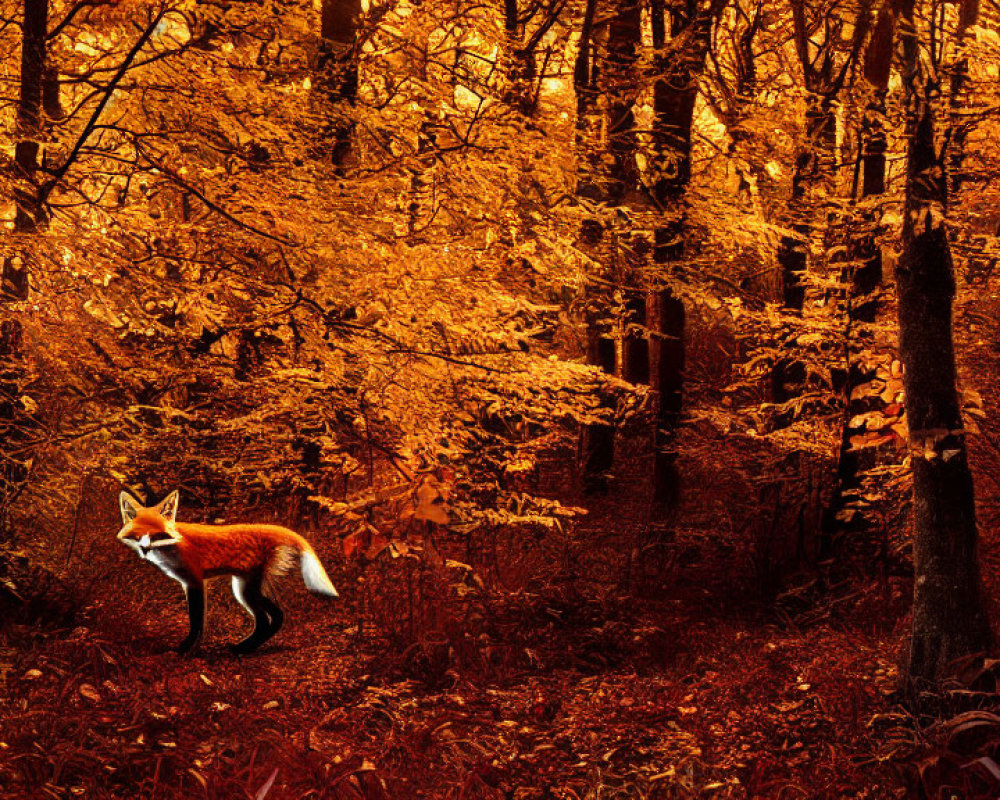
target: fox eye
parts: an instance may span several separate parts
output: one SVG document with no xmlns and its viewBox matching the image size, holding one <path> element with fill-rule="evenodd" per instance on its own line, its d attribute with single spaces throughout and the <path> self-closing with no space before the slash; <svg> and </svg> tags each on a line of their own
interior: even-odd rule
<svg viewBox="0 0 1000 800">
<path fill-rule="evenodd" d="M 173 540 L 174 537 L 169 534 L 165 532 L 159 532 L 150 534 L 150 542 L 153 543 L 163 541 L 168 541 Z"/>
</svg>

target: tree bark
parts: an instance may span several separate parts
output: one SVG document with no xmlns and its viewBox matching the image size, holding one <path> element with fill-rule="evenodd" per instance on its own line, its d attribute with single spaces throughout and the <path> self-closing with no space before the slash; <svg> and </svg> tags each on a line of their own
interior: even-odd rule
<svg viewBox="0 0 1000 800">
<path fill-rule="evenodd" d="M 655 151 L 651 195 L 654 205 L 663 213 L 663 222 L 654 230 L 653 261 L 674 273 L 676 269 L 665 265 L 680 263 L 685 254 L 686 217 L 685 196 L 691 175 L 691 133 L 699 80 L 711 40 L 712 25 L 726 3 L 716 0 L 699 11 L 697 4 L 689 4 L 685 12 L 678 8 L 670 10 L 669 36 L 676 41 L 684 34 L 689 34 L 677 51 L 668 53 L 666 47 L 667 27 L 662 4 L 657 0 L 651 3 L 653 42 L 658 76 L 653 88 L 654 120 L 653 138 Z M 686 313 L 683 303 L 669 287 L 657 290 L 651 299 L 656 333 L 650 350 L 652 385 L 659 400 L 656 432 L 654 438 L 655 454 L 653 484 L 653 499 L 662 516 L 676 505 L 679 494 L 679 479 L 676 466 L 677 455 L 674 444 L 683 406 Z"/>
<path fill-rule="evenodd" d="M 967 103 L 967 88 L 969 68 L 969 58 L 962 51 L 952 68 L 950 84 L 952 116 L 952 137 L 950 161 L 951 194 L 960 192 L 965 177 L 964 168 L 965 146 L 969 131 L 968 125 L 963 123 L 961 117 Z M 957 48 L 964 48 L 968 35 L 968 29 L 978 23 L 980 1 L 976 0 L 961 0 L 958 25 L 955 37 Z"/>
<path fill-rule="evenodd" d="M 904 368 L 905 405 L 909 428 L 913 477 L 915 589 L 908 675 L 913 684 L 936 683 L 953 672 L 957 660 L 987 652 L 992 637 L 982 600 L 977 550 L 977 532 L 973 489 L 956 385 L 956 371 L 952 332 L 952 304 L 955 292 L 952 259 L 944 217 L 947 193 L 946 158 L 936 150 L 934 96 L 938 89 L 917 71 L 920 45 L 914 23 L 914 0 L 902 0 L 904 84 L 907 88 L 907 128 L 909 144 L 903 230 L 903 250 L 897 270 L 900 353 Z"/>
<path fill-rule="evenodd" d="M 587 426 L 583 433 L 583 449 L 582 466 L 584 491 L 589 494 L 602 493 L 608 489 L 608 473 L 613 468 L 615 429 L 613 424 Z M 589 336 L 587 361 L 609 374 L 614 374 L 616 363 L 615 341 L 599 323 L 592 321 L 589 325 Z M 603 408 L 614 411 L 607 403 L 602 403 Z"/>
<path fill-rule="evenodd" d="M 785 312 L 798 316 L 802 314 L 806 296 L 805 276 L 808 268 L 808 253 L 814 228 L 813 217 L 814 193 L 831 180 L 836 141 L 836 124 L 831 97 L 811 91 L 805 121 L 806 141 L 797 155 L 791 183 L 792 187 L 789 210 L 792 221 L 790 227 L 795 234 L 783 236 L 778 249 L 777 258 L 781 274 L 782 306 Z M 771 375 L 772 402 L 780 404 L 790 400 L 801 394 L 807 376 L 802 360 L 790 352 L 785 352 L 776 359 Z M 793 422 L 794 416 L 788 411 L 775 416 L 774 427 L 785 427 Z M 781 345 L 787 351 L 795 348 L 786 342 Z"/>
<path fill-rule="evenodd" d="M 528 20 L 542 13 L 540 20 L 529 36 L 526 23 L 521 17 L 517 0 L 504 0 L 504 22 L 506 41 L 508 87 L 504 93 L 504 101 L 526 117 L 532 117 L 537 109 L 538 93 L 538 69 L 536 56 L 539 44 L 558 19 L 565 5 L 557 0 L 543 9 L 537 7 L 532 11 L 529 4 Z M 591 10 L 590 23 L 585 22 L 581 37 L 581 44 L 589 41 L 594 16 Z"/>
<path fill-rule="evenodd" d="M 362 11 L 361 0 L 323 0 L 321 14 L 322 55 L 320 60 L 321 86 L 330 104 L 343 103 L 352 108 L 356 105 L 359 80 L 356 46 L 359 22 Z M 332 142 L 330 160 L 338 170 L 342 169 L 351 152 L 354 127 L 354 122 L 348 113 L 329 125 L 328 134 Z"/>
<path fill-rule="evenodd" d="M 607 101 L 606 127 L 607 131 L 607 149 L 612 158 L 607 177 L 606 202 L 613 206 L 623 205 L 633 198 L 639 186 L 639 175 L 635 157 L 637 147 L 634 110 L 638 89 L 636 66 L 641 39 L 641 10 L 638 0 L 619 0 L 615 13 L 608 24 L 607 52 L 599 82 Z"/>
<path fill-rule="evenodd" d="M 603 58 L 598 58 L 595 37 L 596 1 L 588 0 L 574 72 L 574 81 L 577 97 L 578 197 L 620 207 L 634 197 L 639 185 L 639 176 L 636 164 L 636 137 L 633 107 L 638 91 L 636 64 L 641 43 L 641 11 L 637 0 L 620 0 L 607 24 L 607 43 Z M 591 493 L 607 490 L 607 476 L 614 463 L 614 425 L 591 425 L 584 431 L 581 457 L 584 490 Z M 608 304 L 601 290 L 593 293 L 593 307 L 588 310 L 588 362 L 613 375 L 617 371 L 616 342 L 602 318 L 601 306 Z M 621 285 L 624 275 L 619 267 L 618 239 L 597 218 L 586 218 L 581 225 L 580 242 L 594 253 L 595 261 L 602 263 L 608 281 Z M 621 373 L 637 377 L 633 366 L 627 366 L 644 345 L 636 343 L 635 332 L 627 332 L 623 349 L 627 359 Z M 595 123 L 596 101 L 602 93 L 606 100 L 602 127 L 606 132 L 606 141 L 600 141 Z M 633 292 L 626 300 L 632 322 L 640 325 L 645 319 L 644 310 L 635 301 Z"/>
<path fill-rule="evenodd" d="M 594 117 L 597 98 L 597 71 L 594 34 L 597 0 L 587 0 L 578 51 L 574 67 L 574 87 L 577 105 L 576 128 L 577 178 L 576 195 L 591 201 L 603 199 L 598 171 L 598 158 L 597 135 Z M 581 470 L 583 478 L 583 488 L 586 493 L 602 492 L 607 489 L 606 476 L 613 465 L 614 453 L 614 427 L 610 425 L 587 425 L 581 433 Z M 600 303 L 600 297 L 594 296 L 588 303 L 586 315 L 587 337 L 587 362 L 610 374 L 614 374 L 616 358 L 614 342 L 600 322 L 594 300 Z M 582 247 L 596 251 L 604 238 L 603 226 L 597 218 L 586 217 L 581 224 L 580 239 Z M 588 295 L 599 294 L 588 290 Z"/>
<path fill-rule="evenodd" d="M 633 384 L 648 384 L 650 380 L 649 341 L 644 329 L 648 326 L 646 297 L 641 289 L 636 289 L 626 302 L 626 329 L 623 340 L 622 377 Z"/>
<path fill-rule="evenodd" d="M 836 102 L 844 83 L 866 37 L 870 21 L 870 0 L 863 0 L 853 22 L 853 42 L 840 67 L 836 68 L 836 51 L 842 44 L 840 17 L 832 11 L 822 24 L 823 36 L 817 36 L 807 15 L 806 0 L 791 0 L 795 44 L 807 93 L 807 105 L 804 123 L 805 142 L 798 152 L 792 178 L 792 187 L 789 209 L 790 227 L 794 233 L 782 238 L 778 252 L 782 289 L 782 303 L 785 311 L 795 315 L 801 314 L 806 299 L 806 286 L 803 280 L 808 268 L 809 244 L 816 226 L 815 210 L 822 200 L 833 193 L 832 182 L 836 159 Z M 772 373 L 772 400 L 777 403 L 784 403 L 801 394 L 805 377 L 805 367 L 799 358 L 789 353 L 777 357 Z M 789 425 L 794 417 L 788 413 L 776 416 L 774 423 L 777 427 Z M 826 250 L 831 250 L 833 242 L 829 241 L 830 219 L 826 219 Z"/>
<path fill-rule="evenodd" d="M 20 87 L 17 115 L 18 140 L 15 146 L 15 164 L 19 184 L 15 190 L 15 232 L 32 232 L 42 222 L 43 214 L 36 177 L 39 164 L 40 141 L 42 134 L 42 107 L 43 93 L 46 82 L 46 51 L 48 0 L 24 0 Z"/>
<path fill-rule="evenodd" d="M 859 356 L 871 339 L 871 325 L 876 321 L 880 288 L 883 277 L 882 252 L 878 242 L 881 213 L 877 210 L 866 210 L 863 215 L 860 231 L 852 238 L 850 268 L 842 278 L 848 286 L 846 343 L 847 363 L 844 390 L 844 417 L 834 491 L 823 515 L 820 555 L 823 559 L 831 557 L 846 534 L 864 530 L 869 522 L 858 509 L 848 509 L 859 491 L 862 452 L 852 446 L 852 439 L 865 434 L 866 424 L 852 425 L 851 421 L 863 413 L 885 405 L 879 397 L 855 397 L 855 390 L 874 379 L 874 371 L 863 364 Z M 895 12 L 884 7 L 880 12 L 865 54 L 864 74 L 875 93 L 864 114 L 861 137 L 861 198 L 868 199 L 884 195 L 887 145 L 886 97 L 890 75 L 895 34 Z"/>
<path fill-rule="evenodd" d="M 798 153 L 792 178 L 790 209 L 793 219 L 792 228 L 796 235 L 782 237 L 778 255 L 782 279 L 782 304 L 786 310 L 801 314 L 805 299 L 805 288 L 803 277 L 808 265 L 808 248 L 813 229 L 811 219 L 811 201 L 813 192 L 831 179 L 836 143 L 836 122 L 831 98 L 817 93 L 811 93 L 805 121 L 806 141 Z"/>
<path fill-rule="evenodd" d="M 3 317 L 0 321 L 0 441 L 3 447 L 0 479 L 0 542 L 9 538 L 9 514 L 11 503 L 18 493 L 28 473 L 26 459 L 22 451 L 28 436 L 28 421 L 22 400 L 26 375 L 24 360 L 22 324 L 10 307 L 27 299 L 29 288 L 28 262 L 23 255 L 7 255 L 3 260 L 0 275 L 0 305 L 3 309 Z M 17 115 L 17 142 L 15 146 L 15 168 L 18 181 L 14 189 L 15 213 L 14 235 L 30 236 L 43 221 L 43 204 L 36 176 L 43 127 L 42 108 L 46 69 L 46 51 L 48 0 L 25 0 L 22 33 L 21 71 Z"/>
<path fill-rule="evenodd" d="M 533 50 L 526 50 L 521 38 L 519 10 L 517 0 L 504 0 L 504 21 L 507 56 L 509 60 L 507 71 L 509 86 L 504 98 L 506 102 L 526 116 L 531 116 L 534 111 L 532 88 L 535 76 L 535 63 Z"/>
</svg>

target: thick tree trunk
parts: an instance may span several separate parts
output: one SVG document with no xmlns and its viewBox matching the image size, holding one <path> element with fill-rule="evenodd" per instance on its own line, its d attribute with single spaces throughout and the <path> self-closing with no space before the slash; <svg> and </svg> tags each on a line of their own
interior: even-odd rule
<svg viewBox="0 0 1000 800">
<path fill-rule="evenodd" d="M 957 660 L 987 651 L 991 642 L 990 629 L 983 605 L 977 553 L 977 530 L 972 482 L 956 386 L 955 356 L 952 338 L 952 303 L 955 292 L 951 254 L 944 217 L 947 179 L 944 160 L 936 151 L 934 109 L 930 100 L 934 87 L 918 85 L 917 71 L 919 47 L 913 23 L 913 0 L 903 3 L 907 25 L 904 34 L 904 83 L 907 87 L 909 148 L 903 230 L 903 250 L 897 270 L 900 351 L 904 369 L 905 404 L 910 434 L 913 480 L 915 589 L 908 672 L 911 681 L 935 683 L 952 672 Z"/>
<path fill-rule="evenodd" d="M 15 164 L 19 184 L 15 190 L 16 215 L 15 220 L 15 230 L 19 232 L 32 232 L 42 221 L 43 215 L 36 178 L 39 162 L 40 141 L 42 132 L 42 107 L 43 93 L 46 82 L 46 47 L 48 0 L 25 0 L 22 34 L 21 74 L 17 121 L 18 140 L 15 146 Z"/>
<path fill-rule="evenodd" d="M 686 356 L 685 343 L 686 312 L 682 301 L 668 288 L 656 292 L 656 328 L 658 335 L 653 356 L 655 363 L 655 386 L 658 396 L 657 430 L 654 439 L 655 450 L 653 484 L 653 500 L 661 517 L 666 516 L 676 508 L 680 492 L 680 478 L 677 468 L 676 434 L 680 423 L 683 406 L 684 373 Z"/>
<path fill-rule="evenodd" d="M 0 275 L 0 307 L 4 316 L 0 320 L 0 442 L 2 446 L 0 473 L 0 542 L 9 538 L 9 514 L 11 503 L 19 492 L 28 472 L 24 447 L 28 434 L 28 419 L 21 399 L 24 393 L 25 373 L 21 322 L 10 311 L 10 306 L 27 299 L 29 290 L 28 264 L 24 256 L 8 255 L 3 260 Z M 16 235 L 30 236 L 43 221 L 43 206 L 36 177 L 42 131 L 42 106 L 46 72 L 47 0 L 24 0 L 20 88 L 17 112 L 17 142 L 15 148 L 15 162 L 18 181 L 14 189 Z"/>
<path fill-rule="evenodd" d="M 641 43 L 641 11 L 638 0 L 619 0 L 615 14 L 608 23 L 607 52 L 601 76 L 601 87 L 607 100 L 607 148 L 612 158 L 608 173 L 606 202 L 614 206 L 622 205 L 632 199 L 639 186 L 639 176 L 635 158 L 637 144 L 635 127 L 634 106 L 638 90 L 635 68 Z"/>
<path fill-rule="evenodd" d="M 667 265 L 683 260 L 686 229 L 685 197 L 691 174 L 691 137 L 698 82 L 711 41 L 711 28 L 724 3 L 715 1 L 701 11 L 691 4 L 686 15 L 674 8 L 670 13 L 670 36 L 676 40 L 683 34 L 689 34 L 682 49 L 669 54 L 665 51 L 667 30 L 662 3 L 657 0 L 651 3 L 653 43 L 659 54 L 656 59 L 659 77 L 653 87 L 655 156 L 651 195 L 654 203 L 663 215 L 663 221 L 654 231 L 653 260 L 667 270 L 676 271 Z M 683 303 L 668 287 L 655 292 L 653 313 L 656 334 L 650 350 L 652 385 L 659 398 L 654 460 L 653 499 L 662 517 L 674 508 L 679 495 L 679 477 L 677 473 L 675 439 L 683 405 L 686 315 Z"/>
<path fill-rule="evenodd" d="M 635 157 L 636 137 L 633 107 L 638 89 L 635 67 L 641 42 L 641 11 L 637 0 L 620 0 L 607 24 L 606 56 L 598 60 L 594 41 L 596 1 L 588 0 L 574 76 L 578 104 L 577 125 L 579 176 L 577 194 L 581 197 L 615 206 L 626 204 L 638 190 L 639 178 Z M 613 425 L 591 425 L 584 431 L 581 456 L 584 488 L 588 493 L 607 490 L 607 475 L 613 465 L 615 431 Z M 619 285 L 624 277 L 616 266 L 618 260 L 617 239 L 596 219 L 585 219 L 581 227 L 581 243 L 592 251 L 596 260 L 603 264 L 607 279 Z M 589 362 L 612 374 L 616 372 L 616 343 L 605 323 L 598 322 L 602 315 L 597 307 L 588 312 Z M 643 348 L 633 333 L 627 333 L 623 348 L 626 358 L 622 373 L 641 378 L 633 359 Z M 607 138 L 603 143 L 598 139 L 595 122 L 596 99 L 603 94 L 607 102 L 602 126 Z M 644 324 L 645 308 L 632 291 L 627 302 L 632 323 Z M 604 305 L 598 297 L 596 306 Z"/>
<path fill-rule="evenodd" d="M 622 369 L 622 378 L 634 384 L 648 384 L 650 380 L 649 343 L 645 330 L 649 322 L 647 318 L 647 304 L 645 296 L 636 290 L 626 303 L 626 329 L 623 340 Z"/>
</svg>

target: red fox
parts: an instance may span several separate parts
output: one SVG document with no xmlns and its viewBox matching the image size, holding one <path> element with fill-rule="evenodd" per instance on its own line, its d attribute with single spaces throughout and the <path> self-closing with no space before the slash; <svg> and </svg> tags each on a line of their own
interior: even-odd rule
<svg viewBox="0 0 1000 800">
<path fill-rule="evenodd" d="M 218 576 L 231 576 L 235 599 L 255 618 L 252 634 L 230 648 L 240 654 L 250 653 L 277 633 L 284 620 L 283 611 L 263 591 L 265 579 L 286 571 L 298 553 L 304 584 L 313 593 L 336 598 L 338 594 L 310 544 L 301 535 L 280 526 L 247 524 L 207 525 L 176 522 L 180 492 L 174 491 L 158 504 L 146 509 L 125 491 L 119 497 L 124 525 L 116 537 L 134 549 L 141 558 L 149 561 L 183 586 L 186 595 L 190 620 L 190 633 L 176 648 L 179 653 L 187 653 L 198 643 L 203 630 L 205 611 L 204 580 Z"/>
</svg>

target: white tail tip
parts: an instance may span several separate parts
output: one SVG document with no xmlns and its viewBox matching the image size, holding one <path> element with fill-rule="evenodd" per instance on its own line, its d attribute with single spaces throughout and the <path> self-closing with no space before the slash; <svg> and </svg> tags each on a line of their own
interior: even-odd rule
<svg viewBox="0 0 1000 800">
<path fill-rule="evenodd" d="M 331 597 L 340 597 L 329 578 L 317 556 L 313 553 L 306 551 L 301 554 L 301 569 L 304 582 L 307 588 L 314 593 Z"/>
</svg>

